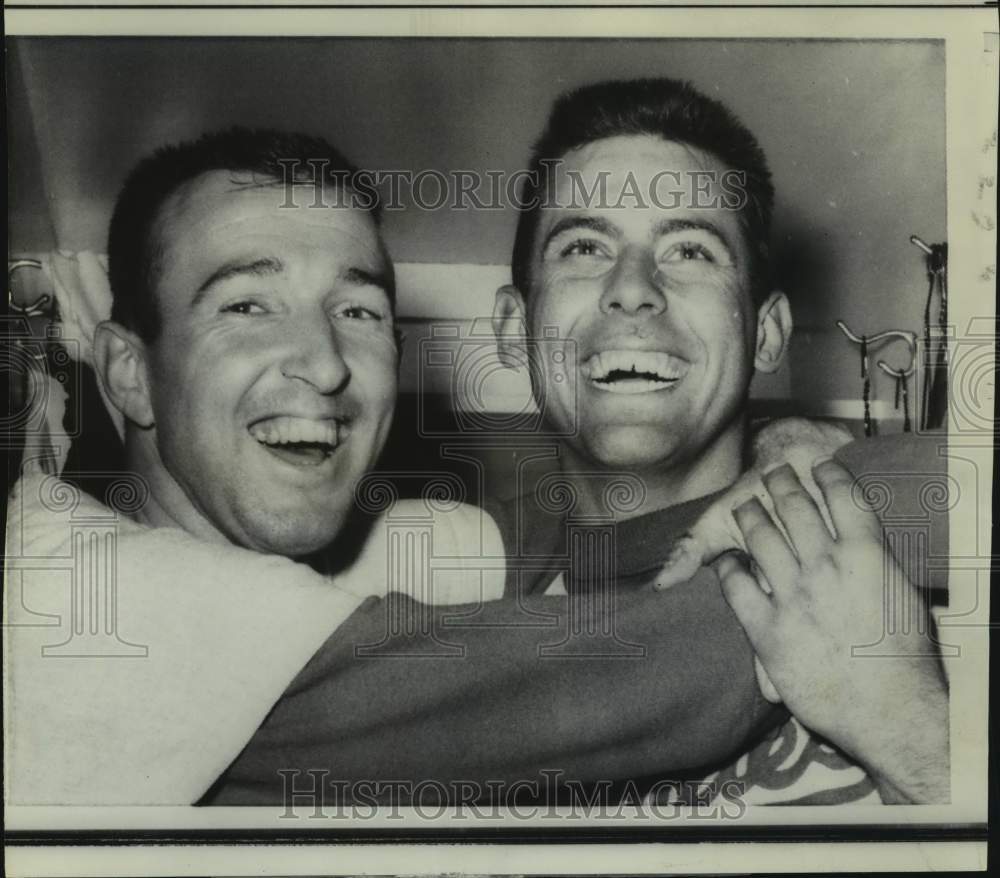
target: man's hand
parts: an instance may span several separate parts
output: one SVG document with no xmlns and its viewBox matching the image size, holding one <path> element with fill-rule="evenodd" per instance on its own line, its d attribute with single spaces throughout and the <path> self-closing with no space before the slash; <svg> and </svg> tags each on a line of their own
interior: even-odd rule
<svg viewBox="0 0 1000 878">
<path fill-rule="evenodd" d="M 799 417 L 790 417 L 771 421 L 759 429 L 754 435 L 751 442 L 751 465 L 755 470 L 764 471 L 782 463 L 790 463 L 799 471 L 805 463 L 810 464 L 818 458 L 830 456 L 841 447 L 853 441 L 853 435 L 843 426 L 830 422 L 812 421 Z"/>
<path fill-rule="evenodd" d="M 665 588 L 689 580 L 701 566 L 705 566 L 726 551 L 746 548 L 730 511 L 742 501 L 756 497 L 769 507 L 770 501 L 762 480 L 763 473 L 781 464 L 790 464 L 811 494 L 819 499 L 818 490 L 812 480 L 812 465 L 819 460 L 832 456 L 835 451 L 852 440 L 851 434 L 844 428 L 834 424 L 814 422 L 801 418 L 786 418 L 769 423 L 756 434 L 752 442 L 751 468 L 720 498 L 706 511 L 688 533 L 677 539 L 657 581 L 658 588 Z"/>
<path fill-rule="evenodd" d="M 774 508 L 774 518 L 756 497 L 736 506 L 732 514 L 753 565 L 752 571 L 731 554 L 715 563 L 725 594 L 778 693 L 800 721 L 860 761 L 876 780 L 885 800 L 937 803 L 948 799 L 948 694 L 940 658 L 930 631 L 884 618 L 888 608 L 911 606 L 926 614 L 923 594 L 911 584 L 884 544 L 880 524 L 872 511 L 860 508 L 852 494 L 853 477 L 833 460 L 816 465 L 813 474 L 829 512 L 833 532 L 790 465 L 773 470 L 763 479 Z M 878 644 L 877 654 L 855 654 L 855 647 Z"/>
</svg>

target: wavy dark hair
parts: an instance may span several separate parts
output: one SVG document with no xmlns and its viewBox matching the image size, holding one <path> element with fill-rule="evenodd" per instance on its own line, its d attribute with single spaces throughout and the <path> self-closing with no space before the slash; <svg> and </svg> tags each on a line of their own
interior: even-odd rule
<svg viewBox="0 0 1000 878">
<path fill-rule="evenodd" d="M 746 203 L 739 215 L 752 257 L 751 276 L 753 299 L 759 303 L 770 290 L 769 243 L 774 191 L 766 158 L 755 137 L 725 105 L 700 93 L 687 81 L 659 78 L 594 83 L 564 94 L 555 102 L 545 129 L 535 145 L 520 194 L 520 209 L 512 257 L 512 280 L 525 296 L 530 296 L 532 252 L 544 193 L 550 191 L 548 174 L 557 161 L 571 151 L 599 140 L 622 135 L 653 135 L 710 153 L 726 168 L 746 173 Z"/>
</svg>

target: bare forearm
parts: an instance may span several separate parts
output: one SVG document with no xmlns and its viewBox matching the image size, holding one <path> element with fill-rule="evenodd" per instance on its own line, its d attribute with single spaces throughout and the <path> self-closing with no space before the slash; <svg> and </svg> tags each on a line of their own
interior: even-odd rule
<svg viewBox="0 0 1000 878">
<path fill-rule="evenodd" d="M 864 764 L 875 781 L 885 804 L 946 804 L 950 798 L 950 765 L 948 696 L 945 690 L 926 697 L 911 709 L 900 711 L 893 718 L 897 733 L 887 733 L 884 737 L 871 734 L 869 752 L 859 754 L 859 760 Z"/>
</svg>

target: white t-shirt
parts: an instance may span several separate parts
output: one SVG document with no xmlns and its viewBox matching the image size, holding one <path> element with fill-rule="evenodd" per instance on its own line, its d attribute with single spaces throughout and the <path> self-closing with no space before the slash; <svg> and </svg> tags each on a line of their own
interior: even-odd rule
<svg viewBox="0 0 1000 878">
<path fill-rule="evenodd" d="M 503 548 L 495 522 L 478 508 L 459 505 L 442 512 L 419 501 L 401 501 L 379 520 L 355 565 L 344 575 L 329 579 L 290 559 L 206 542 L 177 529 L 144 527 L 54 476 L 35 474 L 21 479 L 9 500 L 4 600 L 5 779 L 9 804 L 190 804 L 198 799 L 242 749 L 286 687 L 324 641 L 366 598 L 399 589 L 426 603 L 470 602 L 501 597 L 503 586 Z M 405 564 L 392 563 L 390 554 L 404 544 L 411 553 Z"/>
</svg>

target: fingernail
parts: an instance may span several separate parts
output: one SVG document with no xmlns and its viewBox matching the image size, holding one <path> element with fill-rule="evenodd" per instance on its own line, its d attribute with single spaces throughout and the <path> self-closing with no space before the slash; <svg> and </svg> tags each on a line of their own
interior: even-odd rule
<svg viewBox="0 0 1000 878">
<path fill-rule="evenodd" d="M 715 561 L 713 565 L 718 576 L 722 578 L 738 563 L 731 553 L 727 553 Z"/>
<path fill-rule="evenodd" d="M 768 471 L 764 475 L 764 479 L 769 480 L 780 475 L 781 476 L 795 476 L 795 470 L 790 464 L 786 462 Z"/>
<path fill-rule="evenodd" d="M 755 497 L 748 500 L 743 500 L 737 503 L 732 509 L 732 513 L 734 516 L 750 508 L 755 502 L 758 502 Z"/>
<path fill-rule="evenodd" d="M 670 581 L 663 581 L 664 572 L 663 573 L 662 569 L 653 583 L 653 589 L 656 591 L 661 591 L 666 589 L 671 583 Z"/>
</svg>

